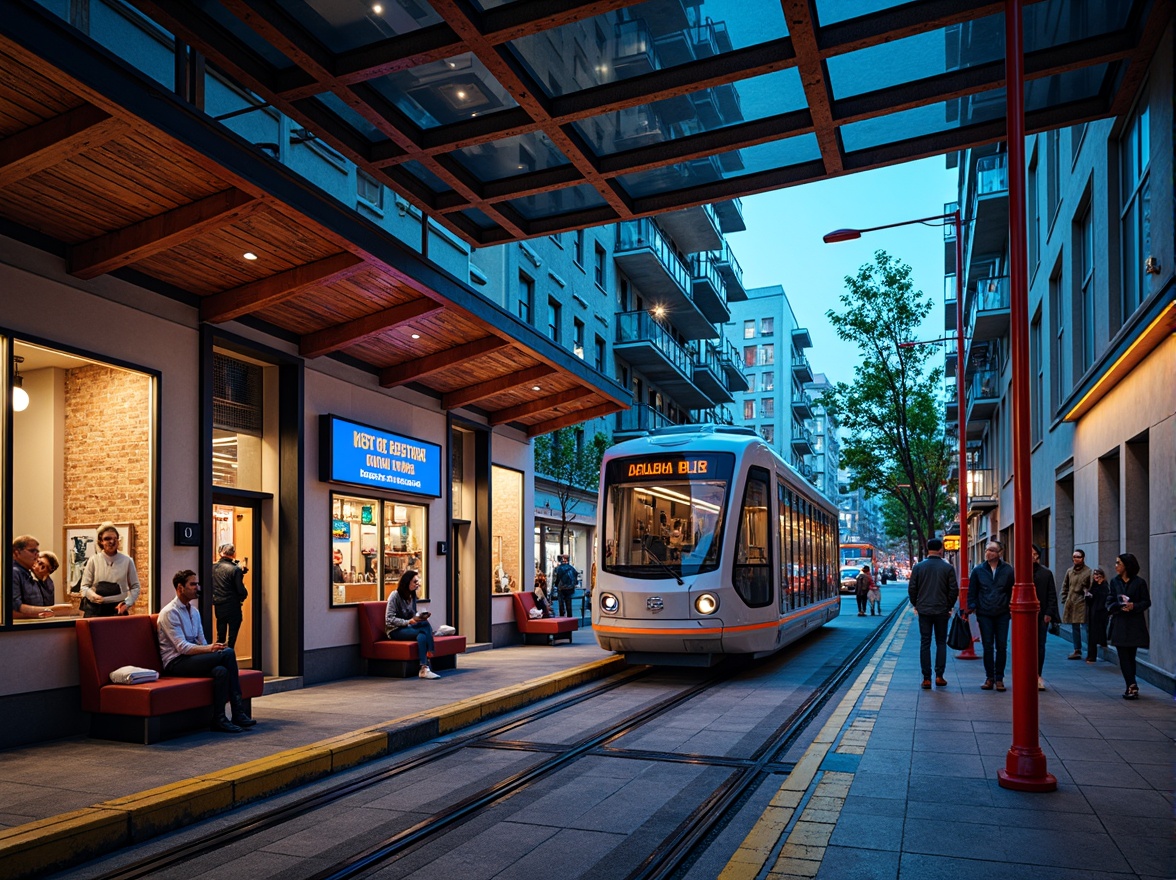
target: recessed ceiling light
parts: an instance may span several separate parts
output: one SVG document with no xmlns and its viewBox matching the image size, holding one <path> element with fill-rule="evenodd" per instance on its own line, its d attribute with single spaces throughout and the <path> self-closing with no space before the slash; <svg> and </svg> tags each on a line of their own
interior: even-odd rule
<svg viewBox="0 0 1176 880">
<path fill-rule="evenodd" d="M 411 333 L 411 338 L 415 340 L 420 338 L 420 334 L 414 333 L 412 335 Z"/>
<path fill-rule="evenodd" d="M 372 10 L 375 14 L 380 15 L 383 11 L 383 6 L 377 3 L 372 6 Z"/>
<path fill-rule="evenodd" d="M 254 261 L 258 259 L 258 256 L 252 252 L 246 252 L 242 255 L 244 259 L 250 261 Z"/>
<path fill-rule="evenodd" d="M 539 385 L 534 385 L 533 387 L 532 385 L 532 390 L 537 392 L 541 390 L 541 386 Z"/>
</svg>

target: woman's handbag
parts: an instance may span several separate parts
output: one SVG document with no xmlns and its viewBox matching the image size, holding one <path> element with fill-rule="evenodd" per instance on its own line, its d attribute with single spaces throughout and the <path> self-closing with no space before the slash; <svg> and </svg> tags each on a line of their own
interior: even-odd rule
<svg viewBox="0 0 1176 880">
<path fill-rule="evenodd" d="M 972 644 L 972 634 L 968 623 L 958 612 L 953 617 L 949 626 L 946 642 L 951 649 L 961 651 L 968 649 Z"/>
<path fill-rule="evenodd" d="M 115 582 L 105 581 L 99 581 L 95 583 L 93 588 L 95 592 L 104 597 L 108 597 L 121 594 L 124 591 L 121 585 Z"/>
</svg>

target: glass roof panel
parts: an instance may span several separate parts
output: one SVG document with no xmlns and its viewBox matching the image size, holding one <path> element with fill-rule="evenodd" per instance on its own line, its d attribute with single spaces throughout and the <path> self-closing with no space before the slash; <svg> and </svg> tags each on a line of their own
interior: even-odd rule
<svg viewBox="0 0 1176 880">
<path fill-rule="evenodd" d="M 1030 52 L 1043 48 L 1062 45 L 1093 36 L 1117 31 L 1125 27 L 1132 5 L 1131 0 L 1048 0 L 1044 2 L 1025 5 L 1023 14 L 1025 51 Z M 1001 54 L 1003 58 L 1003 26 L 1000 33 Z"/>
<path fill-rule="evenodd" d="M 717 181 L 784 167 L 819 159 L 820 151 L 816 135 L 809 133 L 790 138 L 708 156 L 659 168 L 647 170 L 619 177 L 619 182 L 632 197 L 639 198 L 663 192 L 671 192 Z"/>
<path fill-rule="evenodd" d="M 1106 76 L 1109 65 L 1107 63 L 1074 70 L 1027 82 L 1025 88 L 1025 110 L 1030 112 L 1093 97 L 1099 93 Z"/>
<path fill-rule="evenodd" d="M 906 5 L 906 0 L 816 0 L 818 24 L 823 26 Z"/>
<path fill-rule="evenodd" d="M 472 0 L 474 5 L 483 11 L 509 5 L 519 0 Z"/>
<path fill-rule="evenodd" d="M 397 0 L 386 0 L 382 3 L 369 0 L 277 0 L 277 5 L 334 53 L 341 53 L 419 30 L 443 21 L 426 2 L 401 2 Z"/>
<path fill-rule="evenodd" d="M 418 161 L 410 160 L 398 166 L 416 177 L 432 190 L 437 193 L 452 191 L 452 187 Z"/>
<path fill-rule="evenodd" d="M 1004 89 L 996 89 L 958 99 L 938 103 L 851 123 L 841 127 L 842 140 L 847 154 L 899 141 L 903 141 L 1002 117 L 1005 111 Z"/>
<path fill-rule="evenodd" d="M 495 79 L 476 56 L 469 52 L 370 80 L 369 84 L 403 112 L 420 128 L 428 129 L 517 107 L 517 103 Z"/>
<path fill-rule="evenodd" d="M 500 225 L 480 210 L 475 208 L 470 208 L 460 212 L 462 216 L 468 219 L 479 228 L 484 230 L 495 229 Z"/>
<path fill-rule="evenodd" d="M 803 109 L 808 106 L 797 68 L 788 69 L 659 101 L 644 106 L 629 108 L 575 123 L 575 127 L 599 156 L 727 127 L 746 121 Z"/>
<path fill-rule="evenodd" d="M 204 13 L 260 56 L 276 69 L 286 69 L 294 66 L 293 62 L 235 16 L 218 3 L 204 0 L 198 4 Z"/>
<path fill-rule="evenodd" d="M 706 0 L 685 4 L 680 0 L 649 0 L 643 3 L 514 40 L 508 46 L 550 98 L 719 55 L 788 35 L 779 0 Z"/>
<path fill-rule="evenodd" d="M 606 204 L 605 200 L 595 188 L 587 184 L 582 184 L 574 187 L 556 190 L 512 200 L 506 203 L 515 209 L 519 214 L 528 219 L 546 218 L 602 206 Z"/>
<path fill-rule="evenodd" d="M 482 181 L 496 180 L 570 164 L 568 159 L 543 132 L 532 132 L 454 151 L 451 155 Z"/>
<path fill-rule="evenodd" d="M 387 136 L 368 120 L 348 105 L 333 92 L 326 92 L 313 96 L 315 100 L 323 104 L 353 128 L 374 143 L 388 141 Z"/>
</svg>

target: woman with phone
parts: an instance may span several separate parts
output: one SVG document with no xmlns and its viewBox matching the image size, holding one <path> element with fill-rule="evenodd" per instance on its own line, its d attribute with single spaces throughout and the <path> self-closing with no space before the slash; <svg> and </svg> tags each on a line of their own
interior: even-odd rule
<svg viewBox="0 0 1176 880">
<path fill-rule="evenodd" d="M 1107 610 L 1111 616 L 1109 628 L 1109 640 L 1116 648 L 1126 688 L 1123 698 L 1133 700 L 1139 698 L 1139 689 L 1136 679 L 1136 656 L 1138 649 L 1149 647 L 1149 635 L 1145 613 L 1151 604 L 1149 588 L 1145 580 L 1139 576 L 1140 564 L 1133 554 L 1124 552 L 1117 557 L 1115 563 L 1116 576 L 1108 588 Z"/>
<path fill-rule="evenodd" d="M 420 664 L 419 677 L 423 679 L 436 679 L 441 676 L 431 670 L 430 663 L 434 648 L 434 635 L 428 620 L 430 612 L 417 610 L 417 593 L 421 584 L 419 572 L 409 569 L 402 574 L 396 590 L 390 595 L 387 604 L 385 621 L 387 637 L 391 640 L 417 641 Z"/>
</svg>

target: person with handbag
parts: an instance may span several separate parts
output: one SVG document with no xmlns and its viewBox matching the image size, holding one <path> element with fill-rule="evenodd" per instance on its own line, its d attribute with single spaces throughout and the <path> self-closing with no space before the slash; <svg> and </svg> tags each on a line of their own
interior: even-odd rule
<svg viewBox="0 0 1176 880">
<path fill-rule="evenodd" d="M 908 597 L 918 617 L 920 636 L 919 652 L 922 675 L 922 689 L 930 689 L 932 668 L 930 647 L 933 635 L 936 643 L 935 669 L 935 684 L 942 688 L 948 684 L 944 676 L 946 665 L 946 640 L 948 620 L 959 595 L 959 584 L 954 568 L 943 559 L 943 541 L 937 537 L 927 541 L 927 557 L 913 567 L 908 584 Z"/>
<path fill-rule="evenodd" d="M 1045 687 L 1042 674 L 1046 651 L 1046 640 L 1051 622 L 1058 617 L 1058 604 L 1054 577 L 1051 571 L 1040 563 L 1041 551 L 1038 545 L 1032 545 L 1033 577 L 1037 598 L 1039 603 L 1038 628 L 1038 691 L 1045 691 Z"/>
<path fill-rule="evenodd" d="M 81 582 L 84 618 L 99 617 L 129 614 L 138 598 L 141 588 L 134 561 L 128 556 L 118 551 L 120 535 L 113 523 L 107 521 L 99 527 L 97 537 L 101 552 L 87 560 Z"/>
<path fill-rule="evenodd" d="M 1087 647 L 1086 662 L 1092 664 L 1097 662 L 1097 648 L 1107 646 L 1108 617 L 1107 602 L 1109 595 L 1109 587 L 1105 572 L 1101 567 L 1092 567 L 1090 594 L 1086 601 L 1088 626 L 1089 630 Z"/>
</svg>

